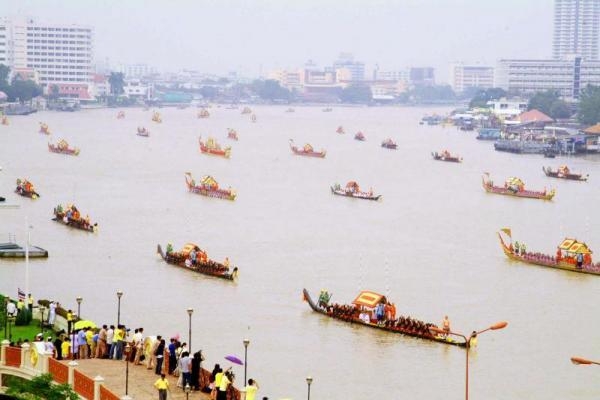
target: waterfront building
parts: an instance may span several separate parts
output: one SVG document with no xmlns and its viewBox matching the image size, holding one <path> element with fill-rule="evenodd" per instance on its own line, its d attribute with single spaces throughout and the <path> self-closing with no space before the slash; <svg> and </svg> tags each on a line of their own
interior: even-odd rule
<svg viewBox="0 0 600 400">
<path fill-rule="evenodd" d="M 334 61 L 332 70 L 336 70 L 344 68 L 350 71 L 350 79 L 352 82 L 363 81 L 365 78 L 365 64 L 359 61 L 355 61 L 353 54 L 349 53 L 340 53 L 338 60 Z"/>
<path fill-rule="evenodd" d="M 39 22 L 32 19 L 18 18 L 3 18 L 0 22 L 0 52 L 0 62 L 8 66 L 13 70 L 18 71 L 33 69 L 39 78 L 39 83 L 47 94 L 50 87 L 56 85 L 59 90 L 59 97 L 76 97 L 82 99 L 90 99 L 88 91 L 92 78 L 93 69 L 92 65 L 93 55 L 93 27 L 71 24 L 60 24 Z"/>
<path fill-rule="evenodd" d="M 430 67 L 411 67 L 409 74 L 410 84 L 416 86 L 430 86 L 435 84 L 434 68 Z"/>
<path fill-rule="evenodd" d="M 410 73 L 409 69 L 392 70 L 384 71 L 380 70 L 377 65 L 373 72 L 373 81 L 399 81 L 408 83 L 410 80 Z"/>
<path fill-rule="evenodd" d="M 275 80 L 283 87 L 289 90 L 301 90 L 303 86 L 305 78 L 305 70 L 301 69 L 293 70 L 286 70 L 281 69 L 277 70 L 270 71 L 268 75 L 268 79 Z"/>
<path fill-rule="evenodd" d="M 511 93 L 518 93 L 522 95 L 528 95 L 547 90 L 554 90 L 567 100 L 577 100 L 581 91 L 589 84 L 594 85 L 600 85 L 600 61 L 586 60 L 576 57 L 572 59 L 552 60 L 498 60 L 495 77 L 495 86 L 502 88 Z"/>
<path fill-rule="evenodd" d="M 527 110 L 528 104 L 527 100 L 517 99 L 511 99 L 501 98 L 503 99 L 488 101 L 487 103 L 492 113 L 502 118 L 513 117 L 517 116 Z"/>
<path fill-rule="evenodd" d="M 154 96 L 154 92 L 153 85 L 142 82 L 140 79 L 130 79 L 125 81 L 125 85 L 123 87 L 124 93 L 127 97 L 134 98 L 146 99 L 150 99 Z"/>
<path fill-rule="evenodd" d="M 125 78 L 140 78 L 145 77 L 156 74 L 157 72 L 155 68 L 146 64 L 140 63 L 136 64 L 121 64 L 119 67 L 119 72 L 123 73 Z"/>
<path fill-rule="evenodd" d="M 494 84 L 494 68 L 490 66 L 472 65 L 468 65 L 461 63 L 453 63 L 450 67 L 450 84 L 453 90 L 457 93 L 461 93 L 470 88 L 476 88 L 485 89 L 492 88 Z"/>
<path fill-rule="evenodd" d="M 554 5 L 553 59 L 559 60 L 564 58 L 578 56 L 585 60 L 598 60 L 598 39 L 600 32 L 600 0 L 555 0 Z"/>
</svg>

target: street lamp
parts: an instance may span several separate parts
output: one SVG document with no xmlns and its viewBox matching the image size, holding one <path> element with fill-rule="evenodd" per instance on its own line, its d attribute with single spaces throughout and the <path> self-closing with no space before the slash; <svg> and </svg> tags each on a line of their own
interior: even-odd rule
<svg viewBox="0 0 600 400">
<path fill-rule="evenodd" d="M 80 296 L 79 295 L 76 299 L 77 305 L 78 303 L 78 309 L 77 316 L 80 320 L 81 319 L 80 308 L 81 302 L 82 304 L 83 298 Z"/>
<path fill-rule="evenodd" d="M 192 347 L 191 338 L 192 334 L 191 319 L 193 312 L 194 311 L 193 308 L 188 308 L 187 311 L 189 317 L 188 332 L 188 351 L 191 355 L 192 353 Z"/>
<path fill-rule="evenodd" d="M 450 331 L 446 331 L 437 327 L 430 327 L 429 329 L 432 334 L 441 334 L 445 335 L 449 334 L 461 337 L 465 340 L 466 354 L 465 386 L 465 399 L 468 400 L 469 392 L 469 349 L 471 344 L 471 340 L 476 338 L 480 334 L 490 330 L 496 330 L 505 328 L 509 323 L 505 321 L 501 321 L 503 322 L 498 322 L 483 330 L 479 331 L 474 331 L 470 334 L 468 338 L 462 334 Z"/>
<path fill-rule="evenodd" d="M 310 400 L 310 388 L 313 381 L 313 378 L 310 376 L 309 375 L 306 379 L 307 384 L 308 388 L 308 395 L 307 399 Z"/>
<path fill-rule="evenodd" d="M 119 290 L 116 293 L 116 294 L 118 298 L 118 307 L 117 322 L 117 326 L 120 325 L 120 301 L 123 294 L 123 291 Z"/>
<path fill-rule="evenodd" d="M 126 344 L 124 351 L 125 349 L 126 361 L 126 372 L 125 391 L 125 395 L 128 396 L 128 370 L 129 360 L 129 356 L 131 349 L 131 347 L 129 343 Z"/>
<path fill-rule="evenodd" d="M 600 362 L 593 361 L 589 360 L 579 357 L 571 357 L 571 362 L 576 365 L 589 365 L 593 364 L 600 365 Z"/>
<path fill-rule="evenodd" d="M 243 342 L 245 348 L 244 363 L 244 383 L 242 384 L 246 385 L 247 379 L 247 355 L 248 345 L 250 344 L 250 340 L 248 339 L 244 339 Z"/>
<path fill-rule="evenodd" d="M 186 383 L 184 390 L 186 395 L 186 400 L 189 400 L 189 393 L 191 392 L 191 388 L 189 384 L 190 383 Z"/>
</svg>

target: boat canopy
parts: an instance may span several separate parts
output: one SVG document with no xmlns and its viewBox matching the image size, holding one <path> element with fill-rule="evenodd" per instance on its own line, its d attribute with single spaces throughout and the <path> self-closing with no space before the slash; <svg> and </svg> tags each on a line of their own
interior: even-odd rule
<svg viewBox="0 0 600 400">
<path fill-rule="evenodd" d="M 358 183 L 354 181 L 351 181 L 346 184 L 346 190 L 349 190 L 355 192 L 359 192 L 360 190 Z"/>
<path fill-rule="evenodd" d="M 361 292 L 352 303 L 356 305 L 359 305 L 368 307 L 373 308 L 378 304 L 382 302 L 387 302 L 386 298 L 382 295 L 371 291 L 361 291 Z"/>
<path fill-rule="evenodd" d="M 217 188 L 218 186 L 218 184 L 216 180 L 211 176 L 207 175 L 208 176 L 204 176 L 201 181 L 202 185 L 209 186 Z"/>
<path fill-rule="evenodd" d="M 558 248 L 567 252 L 577 254 L 579 253 L 584 254 L 592 254 L 592 252 L 585 243 L 577 241 L 576 239 L 565 238 L 562 243 L 558 247 Z"/>
</svg>

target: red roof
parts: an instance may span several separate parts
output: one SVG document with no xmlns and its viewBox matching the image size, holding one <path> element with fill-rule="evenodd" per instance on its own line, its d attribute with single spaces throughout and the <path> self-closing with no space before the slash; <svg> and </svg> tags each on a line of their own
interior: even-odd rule
<svg viewBox="0 0 600 400">
<path fill-rule="evenodd" d="M 533 109 L 522 113 L 518 116 L 518 120 L 522 123 L 541 122 L 553 122 L 554 120 L 550 117 L 540 111 L 536 109 Z"/>
</svg>

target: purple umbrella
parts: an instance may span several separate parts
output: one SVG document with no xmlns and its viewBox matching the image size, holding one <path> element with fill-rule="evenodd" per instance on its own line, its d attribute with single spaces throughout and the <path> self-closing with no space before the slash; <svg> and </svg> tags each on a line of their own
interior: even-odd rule
<svg viewBox="0 0 600 400">
<path fill-rule="evenodd" d="M 231 362 L 239 365 L 243 365 L 244 364 L 240 359 L 235 356 L 231 355 L 229 355 L 225 357 L 225 359 Z"/>
</svg>

